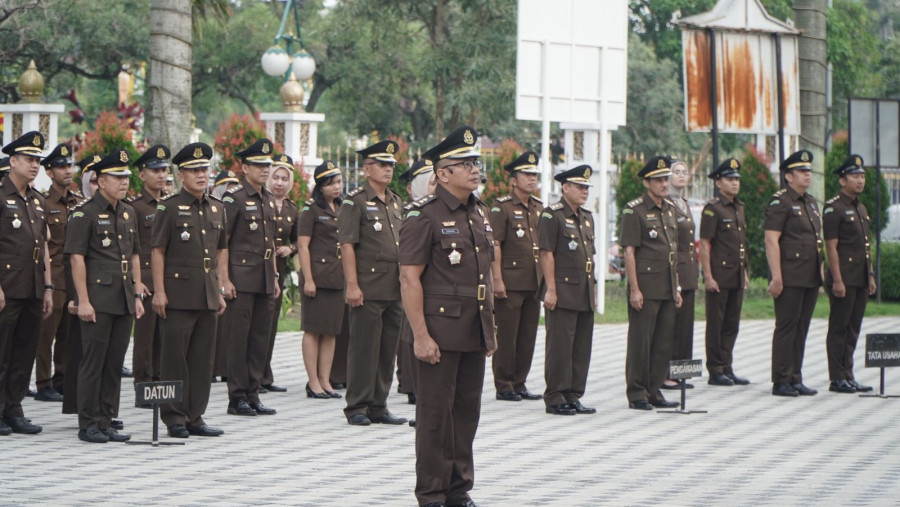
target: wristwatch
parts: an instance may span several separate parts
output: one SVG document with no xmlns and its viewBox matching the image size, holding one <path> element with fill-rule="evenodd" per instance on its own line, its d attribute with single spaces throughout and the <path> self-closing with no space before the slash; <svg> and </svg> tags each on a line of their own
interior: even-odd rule
<svg viewBox="0 0 900 507">
<path fill-rule="evenodd" d="M 52 284 L 46 284 L 45 287 L 45 291 L 51 291 L 55 290 L 55 286 L 51 283 Z"/>
<path fill-rule="evenodd" d="M 134 294 L 134 298 L 142 300 L 146 297 L 145 296 L 143 293 L 139 292 Z"/>
</svg>

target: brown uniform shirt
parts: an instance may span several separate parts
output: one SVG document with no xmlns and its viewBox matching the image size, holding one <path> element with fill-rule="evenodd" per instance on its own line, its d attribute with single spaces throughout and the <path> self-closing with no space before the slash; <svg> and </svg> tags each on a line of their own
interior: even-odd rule
<svg viewBox="0 0 900 507">
<path fill-rule="evenodd" d="M 56 290 L 66 290 L 65 259 L 63 251 L 66 237 L 66 228 L 69 214 L 76 206 L 84 201 L 84 197 L 79 193 L 67 189 L 65 195 L 60 194 L 54 185 L 49 190 L 43 194 L 45 201 L 45 207 L 50 236 L 48 243 L 51 267 L 51 278 Z"/>
<path fill-rule="evenodd" d="M 823 259 L 823 245 L 820 236 L 821 225 L 819 213 L 814 197 L 807 193 L 801 197 L 793 188 L 788 187 L 775 193 L 766 209 L 765 218 L 765 230 L 780 231 L 781 235 L 779 240 L 781 260 L 782 279 L 784 287 L 813 288 L 822 285 L 821 270 Z"/>
<path fill-rule="evenodd" d="M 17 191 L 7 175 L 0 182 L 0 195 L 4 201 L 0 208 L 0 285 L 7 299 L 42 299 L 45 285 L 44 274 L 44 248 L 46 248 L 46 232 L 47 228 L 44 198 L 30 186 L 26 190 L 23 198 Z"/>
<path fill-rule="evenodd" d="M 275 210 L 275 247 L 295 245 L 298 235 L 298 210 L 296 205 L 288 199 L 282 200 L 282 207 L 280 212 L 278 211 L 277 204 Z M 289 262 L 294 255 L 286 257 L 276 257 L 276 268 L 280 276 L 279 283 L 283 287 L 289 272 Z"/>
<path fill-rule="evenodd" d="M 398 262 L 399 236 L 402 200 L 393 191 L 388 188 L 385 195 L 386 202 L 382 202 L 377 196 L 373 188 L 367 182 L 365 186 L 355 190 L 345 197 L 338 213 L 339 237 L 340 244 L 353 244 L 355 249 L 358 284 L 366 300 L 400 301 L 399 267 Z"/>
<path fill-rule="evenodd" d="M 312 275 L 316 286 L 325 289 L 339 290 L 344 288 L 344 280 L 340 257 L 338 238 L 338 215 L 329 207 L 321 208 L 313 199 L 309 199 L 304 204 L 300 212 L 298 232 L 299 236 L 311 237 L 309 247 Z M 335 203 L 339 210 L 340 201 L 336 199 Z M 303 284 L 301 271 L 301 285 Z"/>
<path fill-rule="evenodd" d="M 134 292 L 131 261 L 132 256 L 140 251 L 140 246 L 134 209 L 122 200 L 114 209 L 98 190 L 91 199 L 76 207 L 69 218 L 64 253 L 69 254 L 79 254 L 85 257 L 87 289 L 91 305 L 99 312 L 117 315 L 134 314 Z"/>
<path fill-rule="evenodd" d="M 852 199 L 841 191 L 839 195 L 827 201 L 823 211 L 823 233 L 825 241 L 838 239 L 837 248 L 840 264 L 840 271 L 843 283 L 849 287 L 868 287 L 869 277 L 874 275 L 871 259 L 871 255 L 869 235 L 870 229 L 870 219 L 866 206 L 857 199 Z M 826 285 L 834 284 L 830 270 L 826 270 Z"/>
<path fill-rule="evenodd" d="M 137 216 L 138 234 L 141 246 L 140 257 L 140 268 L 142 271 L 142 280 L 151 292 L 154 291 L 152 277 L 150 274 L 151 244 L 151 231 L 154 218 L 157 212 L 158 201 L 145 193 L 140 193 L 134 196 L 128 197 L 124 200 L 133 207 Z M 166 196 L 165 192 L 162 192 L 161 197 Z"/>
<path fill-rule="evenodd" d="M 401 228 L 401 244 L 400 263 L 406 265 L 426 265 L 421 277 L 423 292 L 423 309 L 428 331 L 442 351 L 475 352 L 485 347 L 496 348 L 490 266 L 493 256 L 493 242 L 490 223 L 486 215 L 487 208 L 471 194 L 464 204 L 439 185 L 435 193 L 411 204 Z"/>
<path fill-rule="evenodd" d="M 538 232 L 538 222 L 543 205 L 541 201 L 532 195 L 527 202 L 522 202 L 514 192 L 513 194 L 496 199 L 489 216 L 495 242 L 501 246 L 502 279 L 507 290 L 526 291 L 537 291 L 542 281 L 543 277 L 539 261 Z"/>
<path fill-rule="evenodd" d="M 634 246 L 638 285 L 645 299 L 658 300 L 674 299 L 676 284 L 677 220 L 677 211 L 669 198 L 663 198 L 661 206 L 657 206 L 647 192 L 643 196 L 627 203 L 623 211 L 620 242 L 623 247 Z"/>
<path fill-rule="evenodd" d="M 744 204 L 736 197 L 732 202 L 720 197 L 715 197 L 705 206 L 701 216 L 700 237 L 710 242 L 710 266 L 713 277 L 721 289 L 742 289 L 746 271 L 748 267 L 747 261 L 746 234 L 744 214 Z"/>
<path fill-rule="evenodd" d="M 229 190 L 223 198 L 226 214 L 226 230 L 228 235 L 229 263 L 230 279 L 237 291 L 260 294 L 275 294 L 275 277 L 274 264 L 270 259 L 274 255 L 275 211 L 274 199 L 271 193 L 263 187 L 261 192 L 257 192 L 251 185 L 242 185 Z"/>
<path fill-rule="evenodd" d="M 216 269 L 216 255 L 218 251 L 227 248 L 225 212 L 221 201 L 207 194 L 199 200 L 183 189 L 177 194 L 161 198 L 152 222 L 151 248 L 162 248 L 165 254 L 164 284 L 169 308 L 179 310 L 218 310 L 219 280 Z"/>
<path fill-rule="evenodd" d="M 677 240 L 676 269 L 682 291 L 698 290 L 699 269 L 697 257 L 695 234 L 695 225 L 687 201 L 679 197 L 670 197 L 670 199 L 681 199 L 685 207 L 684 213 L 677 205 L 672 207 L 676 215 L 677 233 Z"/>
<path fill-rule="evenodd" d="M 592 214 L 582 206 L 577 213 L 562 200 L 542 210 L 538 245 L 540 249 L 552 252 L 554 256 L 556 288 L 559 308 L 577 311 L 592 311 L 596 306 L 594 263 L 595 250 Z"/>
</svg>

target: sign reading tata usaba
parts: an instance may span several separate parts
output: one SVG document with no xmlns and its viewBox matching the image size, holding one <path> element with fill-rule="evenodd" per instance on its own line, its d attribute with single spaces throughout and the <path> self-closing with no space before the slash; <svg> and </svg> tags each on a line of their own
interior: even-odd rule
<svg viewBox="0 0 900 507">
<path fill-rule="evenodd" d="M 137 404 L 146 404 L 179 403 L 183 401 L 183 381 L 178 380 L 174 381 L 166 381 L 139 383 L 135 384 L 135 393 Z"/>
<path fill-rule="evenodd" d="M 900 366 L 900 334 L 867 334 L 866 339 L 866 354 L 865 367 L 895 367 Z"/>
</svg>

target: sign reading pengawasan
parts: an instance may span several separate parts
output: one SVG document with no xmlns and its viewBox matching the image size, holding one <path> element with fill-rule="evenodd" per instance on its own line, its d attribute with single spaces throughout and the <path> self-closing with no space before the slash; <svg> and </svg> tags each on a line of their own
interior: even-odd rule
<svg viewBox="0 0 900 507">
<path fill-rule="evenodd" d="M 522 120 L 549 121 L 613 126 L 626 125 L 627 76 L 628 0 L 518 0 L 517 69 L 516 118 Z M 543 101 L 547 98 L 547 119 L 543 114 Z"/>
</svg>

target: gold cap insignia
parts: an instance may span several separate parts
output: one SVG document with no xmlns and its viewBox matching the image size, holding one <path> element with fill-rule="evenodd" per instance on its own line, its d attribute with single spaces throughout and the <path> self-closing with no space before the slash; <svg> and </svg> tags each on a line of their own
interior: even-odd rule
<svg viewBox="0 0 900 507">
<path fill-rule="evenodd" d="M 528 162 L 533 164 L 534 163 L 536 162 L 534 154 L 529 154 L 528 158 Z"/>
<path fill-rule="evenodd" d="M 738 161 L 734 159 L 732 159 L 730 165 L 731 169 L 738 169 Z"/>
<path fill-rule="evenodd" d="M 68 150 L 66 146 L 62 146 L 60 150 L 61 155 L 64 156 L 68 156 Z"/>
<path fill-rule="evenodd" d="M 121 162 L 126 163 L 130 160 L 129 159 L 127 152 L 126 153 L 123 149 L 120 153 L 119 157 Z"/>
<path fill-rule="evenodd" d="M 395 145 L 391 143 L 390 142 L 387 146 L 386 151 L 387 153 L 392 154 L 395 152 Z"/>
<path fill-rule="evenodd" d="M 806 151 L 801 154 L 801 161 L 806 162 L 810 161 L 809 160 L 809 157 Z"/>
<path fill-rule="evenodd" d="M 666 168 L 666 163 L 664 159 L 659 159 L 657 164 L 657 168 L 660 169 Z"/>
<path fill-rule="evenodd" d="M 193 157 L 198 159 L 203 157 L 203 152 L 202 148 L 198 147 L 197 146 L 193 152 Z"/>
<path fill-rule="evenodd" d="M 265 154 L 269 153 L 270 149 L 269 144 L 264 142 L 261 148 L 261 152 Z"/>
<path fill-rule="evenodd" d="M 331 170 L 335 168 L 334 164 L 333 163 L 329 161 L 328 163 L 327 161 L 326 168 L 329 170 Z"/>
<path fill-rule="evenodd" d="M 855 157 L 855 164 L 861 167 L 862 165 L 862 161 L 860 157 Z"/>
<path fill-rule="evenodd" d="M 97 163 L 98 162 L 102 159 L 100 155 L 93 155 L 93 163 Z"/>
<path fill-rule="evenodd" d="M 232 178 L 234 178 L 236 177 L 236 173 L 233 171 L 228 171 L 228 176 Z"/>
<path fill-rule="evenodd" d="M 161 147 L 159 149 L 158 147 L 156 154 L 156 158 L 161 159 L 162 159 L 166 158 L 165 154 L 165 150 Z"/>
<path fill-rule="evenodd" d="M 40 135 L 35 135 L 32 142 L 34 146 L 40 146 L 41 144 L 41 139 Z"/>
<path fill-rule="evenodd" d="M 464 142 L 469 145 L 474 144 L 474 139 L 473 135 L 470 130 L 466 129 L 464 133 L 463 138 Z"/>
<path fill-rule="evenodd" d="M 591 175 L 591 170 L 590 168 L 586 168 L 583 176 L 585 179 L 589 179 Z"/>
</svg>

